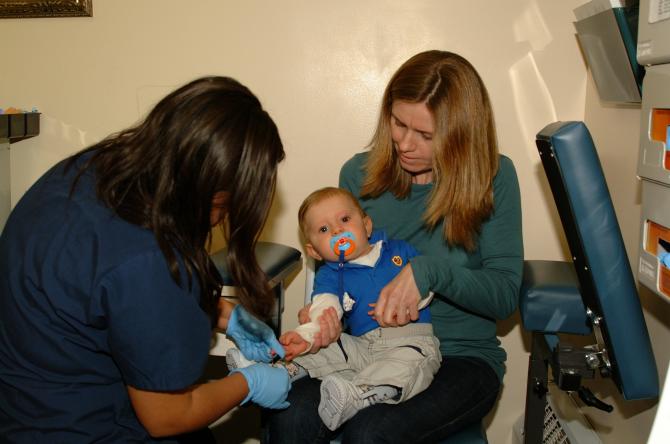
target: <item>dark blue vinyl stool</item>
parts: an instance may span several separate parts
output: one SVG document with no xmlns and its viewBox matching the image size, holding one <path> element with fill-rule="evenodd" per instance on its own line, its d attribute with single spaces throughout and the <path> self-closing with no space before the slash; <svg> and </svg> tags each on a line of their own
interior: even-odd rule
<svg viewBox="0 0 670 444">
<path fill-rule="evenodd" d="M 256 258 L 261 269 L 267 276 L 269 285 L 275 293 L 277 300 L 276 309 L 273 315 L 272 322 L 275 333 L 280 334 L 281 330 L 281 315 L 284 309 L 284 291 L 285 287 L 284 282 L 286 278 L 299 268 L 302 262 L 301 257 L 301 252 L 294 248 L 284 245 L 270 242 L 258 241 L 255 250 Z M 224 286 L 221 296 L 235 298 L 235 285 L 227 270 L 226 257 L 227 252 L 225 248 L 210 256 L 216 267 L 222 277 Z"/>
<path fill-rule="evenodd" d="M 437 444 L 488 444 L 485 431 L 482 424 L 473 424 Z M 331 441 L 331 444 L 338 444 L 341 442 L 338 437 L 337 439 Z"/>
<path fill-rule="evenodd" d="M 486 435 L 485 430 L 482 424 L 474 424 L 469 426 L 456 434 L 441 442 L 440 444 L 484 444 L 488 443 Z"/>
<path fill-rule="evenodd" d="M 488 444 L 485 431 L 482 424 L 473 424 L 437 444 Z M 339 439 L 334 440 L 330 443 L 340 443 Z"/>
<path fill-rule="evenodd" d="M 480 422 L 469 426 L 455 434 L 444 440 L 439 442 L 438 444 L 486 444 L 488 443 L 484 427 Z"/>
<path fill-rule="evenodd" d="M 593 378 L 598 371 L 602 377 L 611 378 L 626 400 L 657 398 L 659 390 L 657 370 L 635 283 L 605 179 L 592 138 L 583 122 L 556 122 L 545 127 L 537 136 L 536 142 L 542 162 L 572 255 L 572 262 L 548 261 L 525 261 L 524 276 L 520 297 L 520 311 L 524 328 L 533 333 L 528 375 L 524 427 L 524 443 L 542 443 L 549 367 L 558 388 L 568 391 L 576 391 L 586 405 L 609 411 L 613 408 L 594 397 L 581 383 L 583 378 Z M 585 347 L 576 347 L 563 343 L 564 335 L 592 336 L 595 344 Z"/>
</svg>

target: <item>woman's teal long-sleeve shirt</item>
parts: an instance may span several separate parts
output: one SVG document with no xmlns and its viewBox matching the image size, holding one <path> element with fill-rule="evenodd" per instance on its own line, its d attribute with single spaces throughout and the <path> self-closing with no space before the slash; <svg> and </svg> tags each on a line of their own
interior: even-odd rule
<svg viewBox="0 0 670 444">
<path fill-rule="evenodd" d="M 374 199 L 359 199 L 365 211 L 372 219 L 375 228 L 386 231 L 389 237 L 402 239 L 412 244 L 422 254 L 411 261 L 415 280 L 423 298 L 430 290 L 436 293 L 430 307 L 435 333 L 439 339 L 443 356 L 472 356 L 481 358 L 491 365 L 501 380 L 504 373 L 506 354 L 496 336 L 496 320 L 507 318 L 516 310 L 523 269 L 523 250 L 520 194 L 517 176 L 512 160 L 500 155 L 499 169 L 494 179 L 494 211 L 488 220 L 482 225 L 475 250 L 470 253 L 459 247 L 451 247 L 445 242 L 442 223 L 430 231 L 424 224 L 423 217 L 433 184 L 413 185 L 409 198 L 398 200 L 389 191 Z M 344 164 L 340 173 L 340 186 L 359 196 L 365 174 L 364 167 L 368 153 L 358 153 Z"/>
</svg>

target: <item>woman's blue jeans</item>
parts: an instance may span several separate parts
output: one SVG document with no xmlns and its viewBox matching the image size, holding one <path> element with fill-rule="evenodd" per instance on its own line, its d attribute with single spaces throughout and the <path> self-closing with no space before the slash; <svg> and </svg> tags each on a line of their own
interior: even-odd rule
<svg viewBox="0 0 670 444">
<path fill-rule="evenodd" d="M 400 404 L 379 404 L 363 409 L 337 431 L 341 436 L 342 443 L 434 443 L 446 438 L 466 426 L 479 421 L 489 412 L 495 403 L 500 389 L 500 382 L 491 367 L 478 357 L 447 357 L 443 358 L 442 364 L 432 383 L 427 390 Z M 267 444 L 278 443 L 328 443 L 336 434 L 327 429 L 320 419 L 317 409 L 320 396 L 319 390 L 320 380 L 304 378 L 294 382 L 288 399 L 291 405 L 288 409 L 276 411 L 266 411 L 263 442 Z"/>
</svg>

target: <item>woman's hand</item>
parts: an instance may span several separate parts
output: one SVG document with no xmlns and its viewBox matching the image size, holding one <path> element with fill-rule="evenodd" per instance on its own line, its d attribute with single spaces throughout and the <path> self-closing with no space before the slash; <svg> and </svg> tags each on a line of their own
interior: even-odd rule
<svg viewBox="0 0 670 444">
<path fill-rule="evenodd" d="M 376 303 L 369 313 L 382 327 L 395 327 L 405 325 L 419 318 L 418 307 L 420 300 L 420 294 L 413 275 L 410 263 L 401 270 L 401 271 L 392 281 L 383 288 Z"/>
<path fill-rule="evenodd" d="M 318 317 L 317 321 L 319 324 L 320 331 L 314 334 L 314 341 L 310 350 L 311 353 L 315 353 L 320 349 L 326 347 L 338 339 L 342 331 L 342 325 L 335 309 L 331 307 L 326 309 L 321 316 Z M 312 304 L 309 304 L 299 310 L 298 317 L 300 324 L 304 324 L 310 322 L 309 311 Z"/>
</svg>

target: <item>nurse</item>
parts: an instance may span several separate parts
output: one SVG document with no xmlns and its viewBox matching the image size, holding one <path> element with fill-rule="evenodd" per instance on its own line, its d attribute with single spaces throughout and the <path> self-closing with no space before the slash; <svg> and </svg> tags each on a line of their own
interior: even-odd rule
<svg viewBox="0 0 670 444">
<path fill-rule="evenodd" d="M 141 123 L 111 136 L 57 164 L 32 186 L 12 211 L 0 240 L 0 436 L 11 442 L 156 442 L 179 442 L 241 403 L 253 402 L 268 408 L 285 408 L 289 382 L 285 372 L 260 364 L 211 382 L 196 384 L 206 362 L 213 327 L 224 329 L 249 356 L 266 361 L 282 350 L 268 327 L 257 319 L 267 317 L 274 301 L 254 256 L 254 244 L 268 213 L 275 186 L 277 165 L 285 156 L 276 125 L 254 95 L 237 81 L 222 76 L 197 79 L 164 97 Z M 227 242 L 229 271 L 240 288 L 240 306 L 234 306 L 219 299 L 221 281 L 206 252 L 211 230 L 214 225 L 222 225 Z"/>
</svg>

